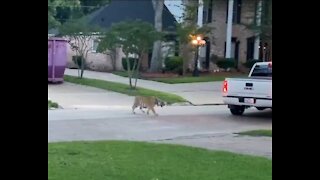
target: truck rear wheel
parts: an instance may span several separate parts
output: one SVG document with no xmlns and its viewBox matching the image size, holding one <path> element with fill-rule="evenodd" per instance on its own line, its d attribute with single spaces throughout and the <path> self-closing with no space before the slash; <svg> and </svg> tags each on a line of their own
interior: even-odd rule
<svg viewBox="0 0 320 180">
<path fill-rule="evenodd" d="M 242 115 L 244 113 L 245 107 L 244 106 L 240 106 L 234 105 L 235 106 L 230 106 L 230 110 L 231 114 L 236 115 Z"/>
</svg>

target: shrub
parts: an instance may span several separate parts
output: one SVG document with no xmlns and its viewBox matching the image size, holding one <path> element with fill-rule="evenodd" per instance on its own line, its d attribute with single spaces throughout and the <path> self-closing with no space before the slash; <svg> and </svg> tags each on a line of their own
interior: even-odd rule
<svg viewBox="0 0 320 180">
<path fill-rule="evenodd" d="M 226 70 L 229 68 L 234 68 L 235 66 L 235 60 L 232 58 L 225 58 L 223 59 L 222 59 L 218 61 L 216 62 L 218 63 L 216 63 L 218 67 Z"/>
<path fill-rule="evenodd" d="M 262 60 L 252 59 L 254 60 L 248 60 L 247 62 L 243 63 L 244 66 L 251 69 L 254 64 L 258 62 L 262 62 Z"/>
<path fill-rule="evenodd" d="M 211 62 L 216 64 L 218 61 L 223 60 L 225 59 L 216 55 L 212 54 L 210 57 L 210 60 Z"/>
<path fill-rule="evenodd" d="M 167 57 L 165 60 L 165 67 L 166 71 L 169 71 L 177 73 L 182 74 L 183 68 L 183 58 L 179 56 L 174 56 L 172 57 Z"/>
<path fill-rule="evenodd" d="M 53 102 L 50 100 L 48 100 L 48 108 L 53 108 L 51 107 L 56 108 L 58 108 L 59 105 L 55 102 Z"/>
<path fill-rule="evenodd" d="M 130 66 L 131 71 L 134 65 L 134 62 L 139 60 L 137 59 L 139 58 L 129 58 Z M 127 63 L 126 58 L 122 58 L 122 63 L 123 69 L 127 70 Z"/>
</svg>

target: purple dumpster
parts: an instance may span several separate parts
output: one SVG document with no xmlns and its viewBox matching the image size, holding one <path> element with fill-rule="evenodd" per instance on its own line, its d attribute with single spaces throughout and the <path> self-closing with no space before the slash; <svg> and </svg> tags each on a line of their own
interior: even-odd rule
<svg viewBox="0 0 320 180">
<path fill-rule="evenodd" d="M 67 62 L 67 40 L 66 40 L 62 38 L 58 38 L 54 37 L 55 38 L 49 38 L 48 41 L 48 81 L 53 82 L 63 82 L 63 78 Z"/>
</svg>

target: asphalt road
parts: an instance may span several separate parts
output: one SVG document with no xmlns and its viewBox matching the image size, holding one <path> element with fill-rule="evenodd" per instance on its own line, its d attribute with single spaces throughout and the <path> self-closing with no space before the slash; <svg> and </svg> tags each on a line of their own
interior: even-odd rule
<svg viewBox="0 0 320 180">
<path fill-rule="evenodd" d="M 77 109 L 72 108 L 68 109 L 48 110 L 48 142 L 84 140 L 121 140 L 144 141 L 159 143 L 173 143 L 218 150 L 223 150 L 272 158 L 272 138 L 268 137 L 258 137 L 240 136 L 234 133 L 248 130 L 265 129 L 272 129 L 272 111 L 268 110 L 263 111 L 259 111 L 255 109 L 248 109 L 243 116 L 232 116 L 225 105 L 215 106 L 166 106 L 162 108 L 158 107 L 156 109 L 159 115 L 158 117 L 144 114 L 137 109 L 136 114 L 132 114 L 130 105 L 124 105 L 124 102 L 117 105 L 110 105 L 106 104 L 97 106 L 89 105 L 78 106 Z"/>
</svg>

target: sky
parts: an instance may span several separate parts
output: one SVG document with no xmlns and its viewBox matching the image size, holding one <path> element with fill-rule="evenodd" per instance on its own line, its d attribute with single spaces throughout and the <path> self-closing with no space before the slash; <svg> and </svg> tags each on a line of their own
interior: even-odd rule
<svg viewBox="0 0 320 180">
<path fill-rule="evenodd" d="M 181 22 L 182 13 L 183 13 L 182 5 L 182 1 L 180 0 L 165 0 L 165 4 L 169 10 L 175 17 L 178 22 Z"/>
</svg>

